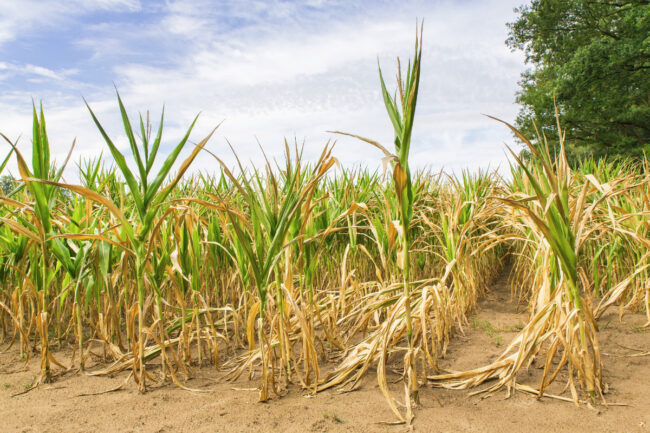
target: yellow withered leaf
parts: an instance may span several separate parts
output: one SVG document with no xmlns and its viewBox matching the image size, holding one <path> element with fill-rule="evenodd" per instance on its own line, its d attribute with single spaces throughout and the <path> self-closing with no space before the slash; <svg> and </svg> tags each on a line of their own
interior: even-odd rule
<svg viewBox="0 0 650 433">
<path fill-rule="evenodd" d="M 406 172 L 402 167 L 399 162 L 394 165 L 393 171 L 393 178 L 395 183 L 397 195 L 400 204 L 402 203 L 403 197 L 407 182 L 407 176 Z"/>
</svg>

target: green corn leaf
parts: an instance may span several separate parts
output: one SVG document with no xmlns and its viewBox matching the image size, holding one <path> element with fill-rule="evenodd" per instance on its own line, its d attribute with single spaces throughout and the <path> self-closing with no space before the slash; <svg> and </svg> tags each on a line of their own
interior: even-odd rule
<svg viewBox="0 0 650 433">
<path fill-rule="evenodd" d="M 61 239 L 57 238 L 48 242 L 48 246 L 58 261 L 63 266 L 67 273 L 74 277 L 77 275 L 76 268 L 74 263 L 70 255 L 70 252 Z"/>
<path fill-rule="evenodd" d="M 9 152 L 5 158 L 1 164 L 0 162 L 0 174 L 3 172 L 10 158 L 14 151 L 13 147 Z"/>
<path fill-rule="evenodd" d="M 135 207 L 142 218 L 145 214 L 145 209 L 143 203 L 142 196 L 140 192 L 140 188 L 137 181 L 129 168 L 123 155 L 112 142 L 92 110 L 85 99 L 83 99 L 92 117 L 94 122 L 100 131 L 108 146 L 114 159 L 126 181 L 135 203 Z"/>
<path fill-rule="evenodd" d="M 76 144 L 76 138 L 75 138 L 68 153 L 64 162 L 61 166 L 56 172 L 51 180 L 57 181 L 58 182 L 62 176 L 63 173 L 71 157 L 71 156 Z"/>
<path fill-rule="evenodd" d="M 387 91 L 380 67 L 378 67 L 379 71 L 382 94 L 385 106 L 394 129 L 396 136 L 401 136 L 402 130 L 402 125 L 400 119 L 399 113 L 395 105 L 394 100 Z"/>
<path fill-rule="evenodd" d="M 116 90 L 119 107 L 124 127 L 125 132 L 127 136 L 131 150 L 133 156 L 139 171 L 140 176 L 141 190 L 142 194 L 146 194 L 147 188 L 147 179 L 146 170 L 141 158 L 141 157 L 128 115 L 119 94 Z"/>
<path fill-rule="evenodd" d="M 36 211 L 39 221 L 44 232 L 48 234 L 51 230 L 51 227 L 48 202 L 41 184 L 26 181 L 26 184 L 31 192 L 34 196 L 36 203 Z M 33 177 L 23 157 L 16 147 L 4 134 L 0 133 L 0 134 L 12 147 L 16 155 L 19 172 L 23 179 L 28 179 Z M 13 195 L 14 191 L 10 196 Z"/>
<path fill-rule="evenodd" d="M 145 166 L 148 162 L 149 156 L 149 135 L 144 123 L 143 118 L 141 112 L 139 115 L 139 123 L 141 135 L 142 142 L 143 144 L 144 156 Z"/>
<path fill-rule="evenodd" d="M 146 169 L 147 175 L 153 166 L 160 144 L 162 135 L 163 127 L 164 115 L 165 107 L 163 106 L 159 125 L 157 133 L 151 148 L 151 151 L 147 159 L 147 165 Z"/>
<path fill-rule="evenodd" d="M 198 119 L 198 114 L 194 119 L 185 135 L 165 160 L 156 177 L 151 183 L 144 196 L 144 205 L 147 209 L 154 199 L 162 183 L 166 178 L 178 156 L 189 138 L 190 134 Z"/>
<path fill-rule="evenodd" d="M 163 202 L 174 189 L 177 185 L 199 153 L 202 151 L 217 129 L 222 124 L 220 123 L 202 140 L 194 146 L 195 147 L 189 156 L 184 160 L 174 178 L 156 197 L 153 203 L 156 206 Z M 193 128 L 194 123 L 192 125 Z"/>
</svg>

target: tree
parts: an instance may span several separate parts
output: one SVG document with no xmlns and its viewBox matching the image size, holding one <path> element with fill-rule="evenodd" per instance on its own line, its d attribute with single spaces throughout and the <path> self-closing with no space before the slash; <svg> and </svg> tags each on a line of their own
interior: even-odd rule
<svg viewBox="0 0 650 433">
<path fill-rule="evenodd" d="M 12 175 L 3 175 L 1 176 L 0 177 L 0 193 L 1 193 L 6 196 L 7 195 L 11 193 L 16 186 L 16 182 Z"/>
<path fill-rule="evenodd" d="M 555 105 L 557 105 L 567 137 L 567 155 L 573 163 L 587 156 L 625 156 L 638 157 L 650 150 L 650 0 L 533 0 L 530 4 L 514 9 L 519 18 L 508 24 L 509 34 L 506 44 L 513 50 L 523 50 L 530 68 L 523 73 L 517 100 L 522 106 L 516 122 L 519 129 L 528 136 L 535 136 L 534 121 L 551 141 L 557 136 L 555 122 Z"/>
</svg>

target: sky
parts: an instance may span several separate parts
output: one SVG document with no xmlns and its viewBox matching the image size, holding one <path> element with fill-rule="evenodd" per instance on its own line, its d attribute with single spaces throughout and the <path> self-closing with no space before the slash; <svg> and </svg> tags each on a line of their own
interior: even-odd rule
<svg viewBox="0 0 650 433">
<path fill-rule="evenodd" d="M 196 115 L 200 115 L 190 141 L 197 142 L 223 121 L 206 147 L 230 164 L 234 163 L 230 142 L 241 160 L 257 165 L 264 161 L 260 146 L 270 158 L 282 159 L 285 139 L 304 145 L 304 158 L 316 160 L 326 142 L 336 140 L 334 154 L 343 165 L 381 169 L 381 152 L 367 144 L 348 137 L 334 135 L 326 131 L 337 130 L 363 135 L 392 148 L 393 132 L 381 98 L 377 66 L 381 65 L 389 89 L 395 89 L 396 56 L 404 62 L 413 54 L 416 20 L 424 20 L 422 75 L 411 149 L 411 164 L 414 168 L 451 171 L 507 166 L 505 144 L 518 146 L 506 127 L 482 115 L 489 114 L 513 122 L 519 109 L 515 101 L 520 73 L 525 69 L 523 55 L 506 48 L 507 23 L 515 18 L 514 10 L 523 0 L 392 1 L 298 0 L 93 0 L 0 0 L 0 131 L 13 140 L 19 139 L 19 149 L 28 157 L 31 147 L 32 101 L 43 104 L 54 159 L 62 162 L 76 137 L 72 162 L 109 153 L 83 102 L 84 97 L 116 144 L 129 153 L 114 91 L 117 87 L 132 119 L 148 110 L 156 124 L 165 105 L 162 153 L 167 153 L 182 137 Z M 193 169 L 216 173 L 219 163 L 205 153 L 195 161 Z M 74 180 L 76 169 L 72 163 L 65 176 Z M 7 168 L 15 174 L 15 162 Z M 10 149 L 5 143 L 0 154 Z"/>
</svg>

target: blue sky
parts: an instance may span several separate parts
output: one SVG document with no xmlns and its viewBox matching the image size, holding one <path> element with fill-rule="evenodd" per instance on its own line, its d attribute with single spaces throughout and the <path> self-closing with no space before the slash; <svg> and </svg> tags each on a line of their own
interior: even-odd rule
<svg viewBox="0 0 650 433">
<path fill-rule="evenodd" d="M 192 138 L 197 141 L 224 118 L 224 122 L 207 147 L 228 161 L 233 161 L 225 139 L 231 142 L 242 159 L 261 163 L 258 139 L 269 156 L 282 156 L 284 137 L 305 142 L 306 157 L 317 157 L 327 139 L 337 139 L 335 154 L 343 164 L 381 167 L 381 155 L 371 147 L 348 138 L 331 136 L 326 130 L 343 130 L 373 138 L 389 146 L 393 135 L 378 91 L 377 58 L 392 86 L 396 56 L 406 59 L 412 52 L 416 16 L 425 20 L 422 82 L 412 146 L 412 165 L 447 170 L 495 166 L 505 162 L 504 143 L 514 142 L 505 127 L 480 115 L 485 112 L 512 122 L 518 110 L 514 102 L 520 72 L 524 69 L 522 54 L 510 52 L 503 42 L 507 36 L 506 22 L 513 20 L 513 10 L 522 0 L 403 1 L 245 0 L 48 0 L 0 0 L 0 131 L 14 139 L 21 136 L 20 147 L 29 154 L 32 99 L 43 102 L 55 158 L 62 161 L 73 138 L 77 138 L 74 160 L 98 155 L 105 147 L 81 99 L 85 96 L 115 141 L 127 148 L 119 120 L 113 85 L 117 86 L 132 116 L 149 109 L 156 119 L 164 103 L 166 111 L 164 147 L 171 147 L 198 112 L 202 113 Z M 208 157 L 197 160 L 195 169 L 213 171 L 217 166 Z"/>
</svg>

